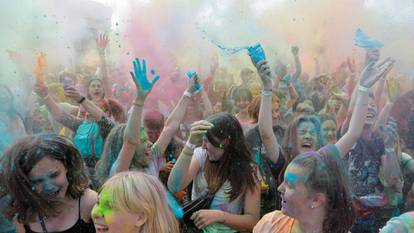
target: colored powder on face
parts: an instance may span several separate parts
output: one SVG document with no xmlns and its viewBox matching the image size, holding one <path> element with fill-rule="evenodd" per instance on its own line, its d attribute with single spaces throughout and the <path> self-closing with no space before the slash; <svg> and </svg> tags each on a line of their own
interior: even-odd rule
<svg viewBox="0 0 414 233">
<path fill-rule="evenodd" d="M 294 174 L 290 173 L 287 173 L 286 178 L 285 178 L 288 182 L 295 183 L 298 181 L 298 177 Z"/>
</svg>

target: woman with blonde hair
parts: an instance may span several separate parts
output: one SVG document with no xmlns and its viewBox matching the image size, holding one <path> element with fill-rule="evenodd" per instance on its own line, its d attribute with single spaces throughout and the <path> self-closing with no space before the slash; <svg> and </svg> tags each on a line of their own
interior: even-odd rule
<svg viewBox="0 0 414 233">
<path fill-rule="evenodd" d="M 104 232 L 113 233 L 117 232 L 130 233 L 144 232 L 149 233 L 179 233 L 178 223 L 168 206 L 167 201 L 166 193 L 163 186 L 159 180 L 154 177 L 141 172 L 121 172 L 107 180 L 103 185 L 99 194 L 98 201 L 92 211 L 92 215 L 96 230 L 96 232 Z"/>
</svg>

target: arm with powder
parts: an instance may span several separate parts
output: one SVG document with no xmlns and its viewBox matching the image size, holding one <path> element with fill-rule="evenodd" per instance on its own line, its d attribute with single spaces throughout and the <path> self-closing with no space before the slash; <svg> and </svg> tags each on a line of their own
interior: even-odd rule
<svg viewBox="0 0 414 233">
<path fill-rule="evenodd" d="M 124 171 L 128 171 L 133 158 L 136 147 L 141 143 L 140 139 L 141 117 L 144 104 L 146 98 L 152 89 L 153 86 L 159 78 L 159 76 L 155 76 L 153 80 L 150 83 L 147 78 L 146 65 L 145 60 L 142 60 L 142 67 L 140 61 L 137 57 L 133 62 L 134 68 L 134 73 L 131 72 L 131 76 L 135 84 L 137 93 L 136 96 L 130 117 L 128 118 L 127 125 L 124 132 L 123 144 L 119 155 L 117 159 L 114 164 L 116 173 Z"/>
<path fill-rule="evenodd" d="M 360 76 L 360 80 L 357 95 L 353 112 L 350 122 L 349 128 L 345 134 L 339 139 L 336 145 L 340 152 L 344 157 L 353 146 L 361 135 L 365 122 L 365 118 L 368 107 L 368 100 L 369 90 L 379 79 L 383 73 L 391 64 L 391 59 L 387 59 L 378 65 L 374 62 L 368 64 L 362 72 Z"/>
</svg>

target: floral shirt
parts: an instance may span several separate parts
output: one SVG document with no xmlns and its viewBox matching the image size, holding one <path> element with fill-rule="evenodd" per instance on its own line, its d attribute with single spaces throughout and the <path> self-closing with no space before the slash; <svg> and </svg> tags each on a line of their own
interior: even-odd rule
<svg viewBox="0 0 414 233">
<path fill-rule="evenodd" d="M 350 180 L 351 192 L 357 196 L 364 196 L 370 194 L 383 192 L 384 186 L 381 184 L 379 175 L 381 163 L 381 157 L 385 151 L 384 143 L 378 134 L 373 133 L 371 138 L 367 139 L 359 138 L 356 144 L 348 153 L 345 157 L 345 162 L 347 166 L 347 169 Z"/>
</svg>

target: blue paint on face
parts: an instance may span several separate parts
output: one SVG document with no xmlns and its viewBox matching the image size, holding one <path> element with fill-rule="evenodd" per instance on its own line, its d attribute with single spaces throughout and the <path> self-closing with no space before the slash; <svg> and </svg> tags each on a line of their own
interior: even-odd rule
<svg viewBox="0 0 414 233">
<path fill-rule="evenodd" d="M 29 180 L 34 184 L 34 185 L 39 184 L 41 185 L 42 189 L 41 191 L 45 193 L 51 193 L 55 192 L 59 190 L 59 186 L 55 184 L 54 180 L 59 174 L 56 172 L 52 172 L 54 173 L 50 173 L 45 177 L 34 177 Z M 37 187 L 33 186 L 32 186 L 32 190 L 35 191 Z"/>
<path fill-rule="evenodd" d="M 287 173 L 285 177 L 285 180 L 290 183 L 292 184 L 296 184 L 298 180 L 298 178 L 295 174 L 289 173 Z"/>
</svg>

